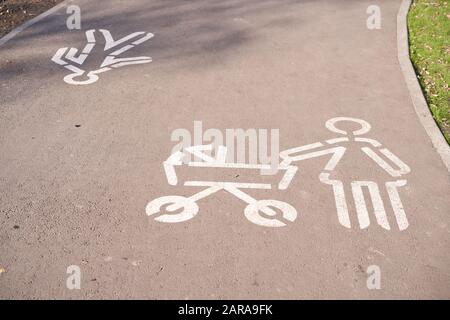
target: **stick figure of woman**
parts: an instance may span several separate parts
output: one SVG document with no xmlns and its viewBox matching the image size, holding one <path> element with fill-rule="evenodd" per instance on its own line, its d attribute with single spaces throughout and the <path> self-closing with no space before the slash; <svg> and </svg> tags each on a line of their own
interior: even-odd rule
<svg viewBox="0 0 450 320">
<path fill-rule="evenodd" d="M 410 168 L 387 148 L 383 147 L 381 143 L 376 140 L 360 136 L 369 132 L 371 128 L 369 123 L 360 119 L 345 117 L 337 117 L 327 121 L 325 125 L 329 130 L 343 136 L 286 150 L 280 153 L 282 164 L 289 164 L 293 162 L 324 156 L 332 156 L 318 177 L 322 183 L 332 186 L 339 223 L 347 228 L 351 228 L 346 196 L 343 181 L 329 178 L 330 176 L 346 152 L 352 141 L 360 144 L 360 150 L 395 180 L 384 182 L 399 230 L 405 230 L 409 224 L 399 195 L 398 188 L 407 185 L 407 180 L 398 178 L 410 172 Z M 378 224 L 387 231 L 391 229 L 386 213 L 379 186 L 375 181 L 352 181 L 350 185 L 360 228 L 365 230 L 370 224 L 369 212 L 364 198 L 363 187 L 368 188 L 373 208 L 373 213 Z M 350 132 L 336 127 L 339 122 L 352 122 L 360 125 L 360 129 Z"/>
</svg>

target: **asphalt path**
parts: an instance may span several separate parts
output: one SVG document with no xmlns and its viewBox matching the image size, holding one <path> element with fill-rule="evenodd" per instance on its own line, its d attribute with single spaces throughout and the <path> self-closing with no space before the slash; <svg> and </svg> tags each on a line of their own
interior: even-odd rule
<svg viewBox="0 0 450 320">
<path fill-rule="evenodd" d="M 450 298 L 450 176 L 416 115 L 397 57 L 396 19 L 401 0 L 376 1 L 381 10 L 381 29 L 367 29 L 367 9 L 373 1 L 356 0 L 278 1 L 179 1 L 72 1 L 81 8 L 81 30 L 68 30 L 65 6 L 40 20 L 0 47 L 0 298 L 300 299 L 305 298 Z M 291 180 L 280 188 L 280 175 L 246 174 L 251 169 L 242 165 L 230 166 L 217 159 L 202 167 L 170 164 L 163 166 L 178 141 L 173 132 L 199 132 L 199 122 L 203 133 L 210 129 L 225 133 L 228 128 L 279 133 L 280 166 L 297 168 Z M 68 266 L 79 266 L 81 289 L 67 288 Z M 170 181 L 170 168 L 176 169 L 177 184 Z M 68 48 L 76 48 L 80 51 L 71 55 Z M 183 178 L 198 184 L 185 185 Z M 271 185 L 269 190 L 255 183 Z M 275 209 L 276 217 L 266 210 Z"/>
</svg>

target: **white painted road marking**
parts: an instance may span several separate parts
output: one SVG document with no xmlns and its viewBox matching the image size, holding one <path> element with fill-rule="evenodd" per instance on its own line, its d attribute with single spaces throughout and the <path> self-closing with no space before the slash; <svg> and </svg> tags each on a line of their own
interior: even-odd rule
<svg viewBox="0 0 450 320">
<path fill-rule="evenodd" d="M 98 74 L 112 70 L 112 68 L 118 68 L 129 65 L 149 63 L 153 60 L 148 56 L 121 58 L 116 57 L 155 36 L 152 33 L 136 32 L 117 40 L 114 40 L 109 30 L 99 29 L 105 39 L 105 46 L 103 51 L 105 52 L 137 37 L 141 37 L 130 44 L 119 48 L 105 57 L 97 70 L 87 71 L 81 68 L 96 44 L 95 33 L 96 29 L 92 29 L 85 32 L 87 43 L 78 57 L 74 56 L 79 52 L 77 48 L 70 48 L 65 56 L 66 62 L 63 58 L 68 48 L 59 48 L 51 60 L 73 72 L 64 77 L 64 81 L 69 84 L 76 85 L 85 85 L 95 83 L 99 79 Z M 75 80 L 85 75 L 87 76 L 87 80 Z M 70 63 L 78 65 L 76 66 Z"/>
<path fill-rule="evenodd" d="M 370 124 L 363 120 L 354 118 L 344 117 L 337 117 L 327 121 L 325 125 L 330 131 L 346 135 L 346 137 L 326 140 L 329 145 L 346 143 L 346 145 L 352 141 L 359 143 L 369 144 L 371 146 L 363 146 L 359 149 L 364 153 L 388 174 L 393 177 L 398 177 L 410 173 L 410 168 L 387 148 L 382 148 L 382 144 L 376 140 L 362 137 L 355 137 L 369 132 L 371 128 Z M 325 145 L 319 142 L 295 148 L 289 149 L 280 153 L 280 155 L 283 159 L 283 164 L 289 165 L 293 162 L 322 156 L 332 154 L 331 158 L 325 166 L 322 173 L 319 176 L 319 180 L 323 183 L 332 186 L 339 223 L 347 228 L 351 228 L 351 225 L 345 193 L 345 189 L 342 181 L 338 180 L 330 179 L 330 174 L 336 167 L 345 154 L 347 147 L 330 147 L 316 151 Z M 378 184 L 372 181 L 354 181 L 350 183 L 360 228 L 365 230 L 370 224 L 369 211 L 367 207 L 363 192 L 361 187 L 366 187 L 368 189 L 375 217 L 378 224 L 383 228 L 387 230 L 391 230 L 378 185 Z M 405 230 L 409 225 L 397 188 L 407 184 L 407 180 L 399 180 L 395 181 L 389 181 L 385 183 L 391 205 L 399 230 Z M 335 126 L 340 122 L 352 122 L 357 123 L 362 127 L 350 133 Z M 390 161 L 397 169 L 387 162 L 383 157 Z"/>
<path fill-rule="evenodd" d="M 329 178 L 338 165 L 352 142 L 363 144 L 360 150 L 392 177 L 399 177 L 410 172 L 410 168 L 389 150 L 376 140 L 363 137 L 354 137 L 368 133 L 371 128 L 369 123 L 361 119 L 345 117 L 337 117 L 327 121 L 325 125 L 332 132 L 347 135 L 343 137 L 333 138 L 327 140 L 293 148 L 280 152 L 279 156 L 282 160 L 277 170 L 286 171 L 278 185 L 278 189 L 283 190 L 287 189 L 298 169 L 291 163 L 326 156 L 331 156 L 318 178 L 322 183 L 332 186 L 339 223 L 347 228 L 351 228 L 351 224 L 343 181 Z M 183 208 L 181 213 L 160 216 L 154 219 L 163 222 L 181 222 L 193 218 L 198 210 L 197 201 L 221 190 L 227 191 L 248 204 L 244 213 L 248 220 L 258 225 L 270 227 L 278 227 L 287 225 L 282 221 L 275 219 L 276 212 L 272 208 L 280 209 L 284 220 L 291 222 L 297 218 L 297 211 L 289 204 L 275 200 L 256 200 L 240 189 L 272 189 L 271 184 L 256 183 L 252 182 L 245 183 L 191 180 L 184 183 L 185 186 L 208 187 L 202 191 L 190 197 L 173 196 L 157 198 L 149 203 L 146 211 L 148 215 L 153 215 L 159 212 L 163 204 L 172 203 L 167 209 L 173 211 Z M 216 159 L 204 153 L 212 150 L 212 145 L 189 146 L 171 155 L 163 164 L 167 179 L 169 184 L 176 185 L 178 181 L 175 167 L 183 165 L 183 159 L 190 154 L 202 161 L 191 161 L 187 162 L 187 167 L 230 169 L 236 168 L 245 169 L 265 169 L 271 165 L 234 163 L 225 162 L 227 151 L 226 146 L 220 146 Z M 364 197 L 363 188 L 368 190 L 376 222 L 385 230 L 391 230 L 384 204 L 379 187 L 375 181 L 351 181 L 351 188 L 360 229 L 364 229 L 370 226 L 370 213 Z M 385 185 L 399 230 L 405 230 L 409 224 L 397 188 L 407 184 L 407 180 L 387 181 Z M 353 122 L 359 124 L 361 128 L 350 133 L 337 127 L 336 124 L 342 122 Z M 397 169 L 386 161 L 390 161 Z M 260 212 L 264 213 L 267 217 L 262 216 Z"/>
<path fill-rule="evenodd" d="M 291 222 L 297 218 L 297 212 L 294 207 L 286 203 L 275 200 L 257 200 L 240 189 L 272 189 L 272 185 L 265 183 L 243 183 L 220 181 L 205 181 L 193 180 L 184 182 L 184 186 L 208 187 L 188 198 L 176 196 L 162 197 L 155 199 L 148 204 L 146 210 L 147 215 L 153 215 L 159 212 L 163 204 L 172 203 L 167 209 L 173 211 L 183 208 L 182 212 L 178 214 L 158 216 L 155 220 L 163 222 L 181 222 L 193 218 L 197 212 L 198 207 L 191 204 L 221 190 L 227 191 L 248 204 L 244 212 L 248 220 L 258 225 L 269 227 L 279 227 L 286 226 L 286 223 L 275 218 L 277 212 L 272 207 L 280 210 L 284 220 Z M 261 170 L 272 168 L 270 164 L 225 163 L 227 148 L 221 145 L 215 158 L 203 153 L 212 150 L 213 145 L 201 145 L 184 148 L 184 152 L 178 151 L 171 155 L 163 164 L 167 179 L 169 184 L 174 185 L 178 183 L 175 167 L 182 165 L 184 156 L 193 155 L 203 161 L 191 161 L 187 163 L 188 167 L 206 168 L 231 169 L 237 168 L 239 169 L 256 170 L 260 176 Z M 278 189 L 286 189 L 297 171 L 297 167 L 280 165 L 276 170 L 286 171 L 278 185 Z M 262 216 L 261 213 L 262 213 L 269 217 Z"/>
</svg>

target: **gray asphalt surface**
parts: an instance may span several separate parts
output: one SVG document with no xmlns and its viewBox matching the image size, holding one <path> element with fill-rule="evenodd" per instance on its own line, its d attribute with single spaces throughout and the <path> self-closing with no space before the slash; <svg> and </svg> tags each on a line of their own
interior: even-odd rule
<svg viewBox="0 0 450 320">
<path fill-rule="evenodd" d="M 66 30 L 66 10 L 61 10 L 33 25 L 0 48 L 0 268 L 0 298 L 84 298 L 218 299 L 385 298 L 450 298 L 450 183 L 448 174 L 414 111 L 397 59 L 396 16 L 401 1 L 377 1 L 382 13 L 382 29 L 366 29 L 367 8 L 374 1 L 265 1 L 165 1 L 73 1 L 82 9 L 82 30 Z M 373 127 L 366 137 L 376 139 L 408 165 L 407 184 L 398 189 L 409 224 L 403 232 L 396 226 L 383 183 L 394 180 L 356 147 L 347 152 L 334 173 L 347 187 L 353 181 L 375 181 L 379 186 L 392 230 L 384 230 L 376 222 L 366 193 L 371 225 L 360 230 L 350 189 L 346 190 L 352 228 L 339 225 L 332 188 L 318 180 L 328 158 L 317 158 L 295 163 L 300 169 L 287 190 L 247 190 L 255 199 L 276 199 L 290 204 L 299 212 L 296 220 L 281 228 L 269 228 L 253 224 L 244 217 L 245 203 L 224 190 L 198 201 L 199 213 L 191 220 L 175 224 L 161 223 L 146 215 L 146 204 L 159 197 L 170 195 L 190 196 L 202 188 L 168 185 L 162 164 L 175 146 L 170 134 L 179 127 L 193 131 L 194 120 L 201 121 L 206 128 L 280 129 L 280 151 L 340 136 L 326 129 L 325 122 L 334 117 L 351 117 L 365 120 Z M 156 36 L 128 51 L 124 56 L 151 56 L 152 63 L 127 66 L 100 74 L 97 83 L 75 86 L 62 81 L 70 71 L 50 60 L 57 50 L 64 47 L 84 48 L 86 29 L 108 29 L 115 39 L 139 31 L 151 32 Z M 66 267 L 77 264 L 82 271 L 81 290 L 70 290 L 66 286 Z M 373 264 L 381 268 L 381 289 L 368 290 L 366 269 Z M 103 50 L 94 50 L 85 65 L 96 69 L 105 56 Z"/>
</svg>

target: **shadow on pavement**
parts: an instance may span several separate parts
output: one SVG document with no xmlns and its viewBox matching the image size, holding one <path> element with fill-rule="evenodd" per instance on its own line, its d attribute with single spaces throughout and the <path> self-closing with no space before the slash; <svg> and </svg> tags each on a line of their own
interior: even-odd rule
<svg viewBox="0 0 450 320">
<path fill-rule="evenodd" d="M 155 63 L 162 64 L 166 67 L 183 68 L 205 68 L 209 65 L 223 62 L 228 54 L 233 54 L 236 49 L 264 37 L 264 29 L 276 28 L 297 27 L 298 23 L 290 13 L 293 6 L 305 4 L 312 1 L 278 0 L 258 0 L 244 1 L 232 0 L 194 1 L 166 0 L 153 2 L 137 1 L 99 1 L 80 4 L 82 12 L 82 30 L 68 30 L 65 24 L 67 16 L 64 10 L 60 10 L 24 31 L 1 48 L 0 70 L 3 86 L 9 81 L 20 80 L 27 81 L 32 77 L 47 78 L 53 76 L 59 67 L 49 60 L 59 47 L 73 47 L 82 48 L 86 40 L 84 32 L 89 29 L 109 29 L 114 37 L 122 37 L 135 31 L 145 31 L 154 33 L 155 37 L 148 42 L 129 51 L 129 56 L 150 55 Z M 98 37 L 97 44 L 104 42 L 103 37 Z"/>
</svg>

